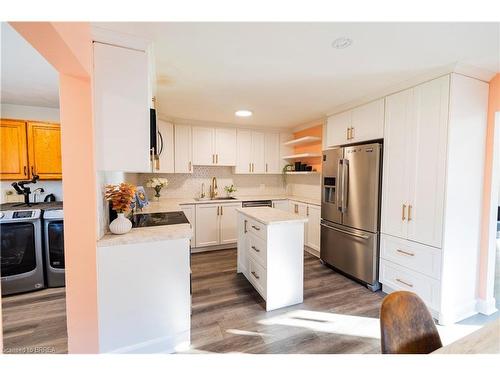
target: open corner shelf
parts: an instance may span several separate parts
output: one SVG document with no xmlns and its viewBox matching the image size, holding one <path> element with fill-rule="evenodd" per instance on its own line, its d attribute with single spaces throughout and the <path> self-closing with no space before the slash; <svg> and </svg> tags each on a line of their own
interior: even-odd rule
<svg viewBox="0 0 500 375">
<path fill-rule="evenodd" d="M 310 158 L 320 157 L 323 155 L 320 153 L 300 153 L 302 154 L 297 154 L 285 156 L 283 156 L 283 159 L 289 159 L 289 160 L 293 159 Z"/>
<path fill-rule="evenodd" d="M 290 172 L 285 172 L 285 174 L 290 175 L 313 175 L 320 174 L 320 172 L 316 171 L 288 171 Z"/>
<path fill-rule="evenodd" d="M 299 138 L 288 141 L 283 143 L 284 146 L 296 146 L 313 143 L 317 143 L 321 142 L 321 138 L 316 136 L 305 136 L 300 138 Z"/>
</svg>

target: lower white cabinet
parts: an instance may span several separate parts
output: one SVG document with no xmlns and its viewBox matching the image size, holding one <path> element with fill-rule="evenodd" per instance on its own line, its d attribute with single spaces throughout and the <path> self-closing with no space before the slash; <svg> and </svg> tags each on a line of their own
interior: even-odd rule
<svg viewBox="0 0 500 375">
<path fill-rule="evenodd" d="M 272 201 L 272 207 L 278 209 L 285 211 L 289 211 L 289 202 L 286 198 L 285 200 L 278 200 Z"/>
<path fill-rule="evenodd" d="M 191 205 L 182 205 L 180 206 L 186 217 L 190 223 L 193 233 L 193 235 L 190 241 L 191 241 L 191 245 L 197 244 L 196 243 L 196 229 L 195 222 L 196 224 L 195 217 L 195 205 L 189 204 Z"/>
<path fill-rule="evenodd" d="M 319 251 L 320 247 L 320 228 L 321 210 L 320 206 L 294 201 L 289 201 L 289 211 L 309 219 L 305 226 L 305 245 L 310 248 Z"/>
<path fill-rule="evenodd" d="M 202 247 L 236 243 L 237 241 L 236 216 L 236 209 L 241 207 L 241 202 L 233 203 L 216 203 L 196 204 L 195 247 Z"/>
</svg>

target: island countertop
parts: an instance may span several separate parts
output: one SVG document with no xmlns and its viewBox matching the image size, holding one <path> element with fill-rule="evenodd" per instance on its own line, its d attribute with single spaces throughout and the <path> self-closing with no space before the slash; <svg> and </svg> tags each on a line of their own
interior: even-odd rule
<svg viewBox="0 0 500 375">
<path fill-rule="evenodd" d="M 97 247 L 103 247 L 150 242 L 181 239 L 186 238 L 190 239 L 192 236 L 192 229 L 190 224 L 186 223 L 187 224 L 163 225 L 137 228 L 133 228 L 130 232 L 121 235 L 117 235 L 109 233 L 105 234 L 102 238 L 97 241 Z"/>
<path fill-rule="evenodd" d="M 263 224 L 267 225 L 280 224 L 294 222 L 300 222 L 304 223 L 308 221 L 308 218 L 300 216 L 296 214 L 286 211 L 269 207 L 248 207 L 246 208 L 237 208 L 237 211 L 244 214 L 249 217 Z"/>
</svg>

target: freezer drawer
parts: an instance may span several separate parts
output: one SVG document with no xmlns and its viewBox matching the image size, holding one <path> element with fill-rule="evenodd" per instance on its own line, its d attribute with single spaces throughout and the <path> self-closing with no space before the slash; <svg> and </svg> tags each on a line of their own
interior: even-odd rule
<svg viewBox="0 0 500 375">
<path fill-rule="evenodd" d="M 345 273 L 350 275 L 359 280 L 371 285 L 378 285 L 378 234 L 355 230 L 346 227 L 322 221 L 321 226 L 321 243 L 320 258 L 326 263 Z"/>
</svg>

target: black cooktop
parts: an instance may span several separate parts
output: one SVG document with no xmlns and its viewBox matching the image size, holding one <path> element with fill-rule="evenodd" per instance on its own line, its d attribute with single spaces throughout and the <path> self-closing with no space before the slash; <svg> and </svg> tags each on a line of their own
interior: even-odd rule
<svg viewBox="0 0 500 375">
<path fill-rule="evenodd" d="M 154 226 L 169 225 L 189 223 L 189 222 L 185 215 L 182 211 L 178 211 L 174 212 L 160 213 L 136 214 L 131 218 L 133 228 Z"/>
</svg>

